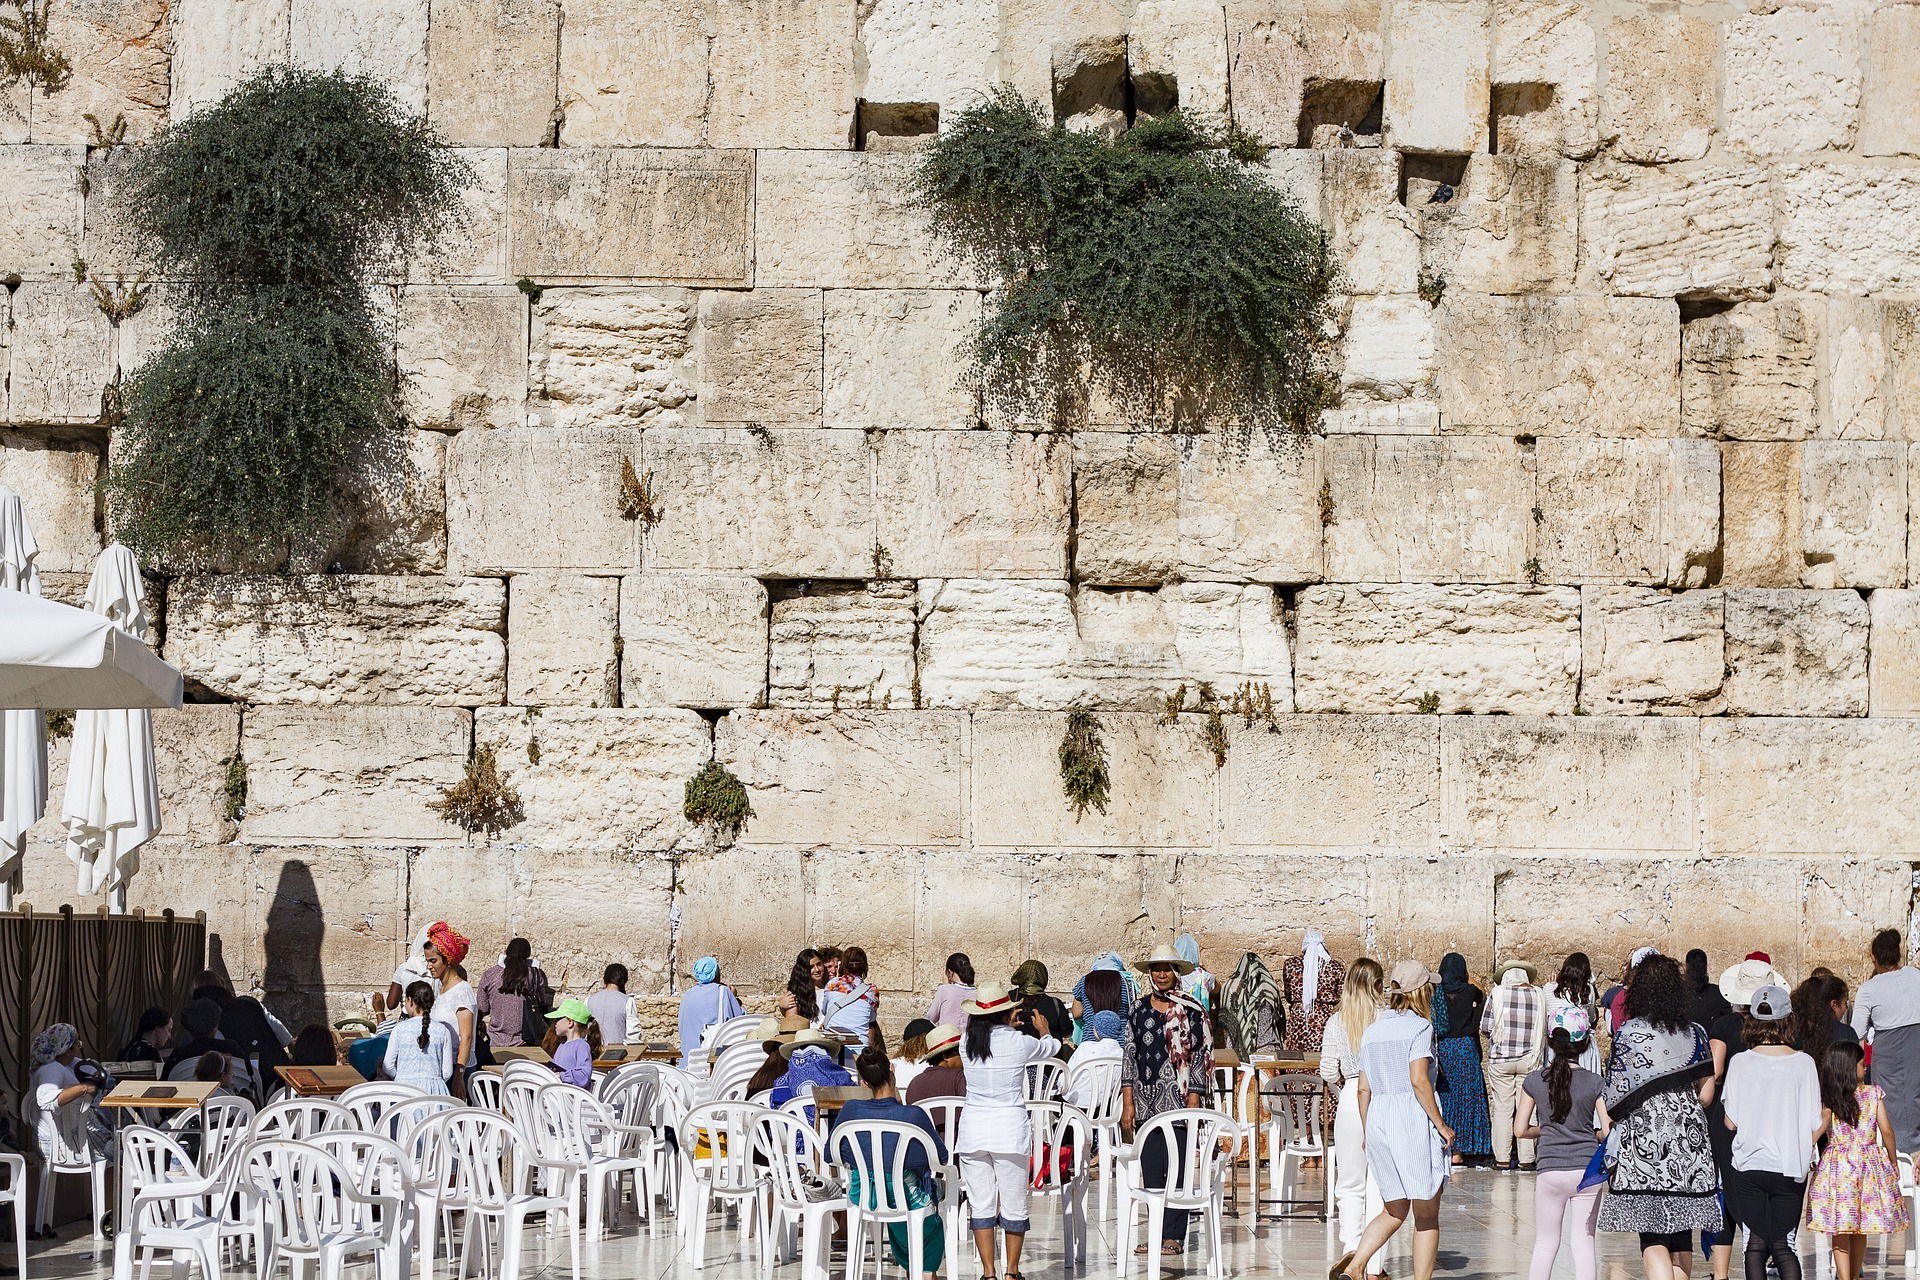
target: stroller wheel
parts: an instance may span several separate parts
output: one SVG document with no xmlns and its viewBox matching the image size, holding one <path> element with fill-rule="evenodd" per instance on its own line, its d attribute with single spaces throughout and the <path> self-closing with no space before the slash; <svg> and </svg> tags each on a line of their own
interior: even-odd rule
<svg viewBox="0 0 1920 1280">
<path fill-rule="evenodd" d="M 101 1234 L 103 1238 L 109 1240 L 113 1239 L 116 1233 L 116 1226 L 112 1210 L 102 1215 L 100 1223 Z"/>
</svg>

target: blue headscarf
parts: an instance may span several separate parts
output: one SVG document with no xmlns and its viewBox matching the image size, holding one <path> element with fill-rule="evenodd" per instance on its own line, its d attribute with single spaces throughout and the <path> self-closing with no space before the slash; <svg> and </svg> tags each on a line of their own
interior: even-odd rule
<svg viewBox="0 0 1920 1280">
<path fill-rule="evenodd" d="M 1197 968 L 1200 967 L 1200 953 L 1197 941 L 1191 933 L 1182 933 L 1176 940 L 1174 946 L 1176 952 L 1183 960 Z"/>
<path fill-rule="evenodd" d="M 1118 1013 L 1110 1010 L 1101 1010 L 1093 1013 L 1085 1021 L 1086 1041 L 1111 1040 L 1120 1042 L 1124 1037 L 1125 1024 Z"/>
<path fill-rule="evenodd" d="M 695 981 L 702 984 L 712 982 L 717 978 L 719 970 L 717 959 L 711 956 L 706 956 L 696 961 L 692 967 L 692 975 Z"/>
</svg>

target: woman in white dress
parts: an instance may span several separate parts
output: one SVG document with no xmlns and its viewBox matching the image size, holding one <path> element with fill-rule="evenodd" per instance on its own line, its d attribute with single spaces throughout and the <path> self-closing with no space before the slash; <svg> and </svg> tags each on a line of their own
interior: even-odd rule
<svg viewBox="0 0 1920 1280">
<path fill-rule="evenodd" d="M 1436 977 L 1418 960 L 1397 963 L 1384 989 L 1389 1005 L 1365 1032 L 1360 1049 L 1358 1100 L 1364 1124 L 1367 1162 L 1383 1201 L 1383 1210 L 1367 1226 L 1356 1250 L 1331 1268 L 1330 1280 L 1361 1280 L 1369 1261 L 1411 1214 L 1414 1220 L 1413 1261 L 1414 1280 L 1432 1280 L 1439 1244 L 1438 1206 L 1450 1170 L 1449 1151 L 1455 1136 L 1444 1120 L 1433 1081 L 1434 1058 L 1429 989 Z"/>
<path fill-rule="evenodd" d="M 1381 1013 L 1383 973 L 1378 962 L 1362 956 L 1348 968 L 1339 1005 L 1326 1027 L 1321 1046 L 1320 1075 L 1338 1097 L 1334 1129 L 1334 1179 L 1341 1252 L 1350 1257 L 1358 1247 L 1365 1225 L 1381 1212 L 1383 1204 L 1378 1187 L 1368 1169 L 1365 1153 L 1365 1132 L 1359 1104 L 1360 1066 L 1359 1048 L 1368 1029 Z"/>
<path fill-rule="evenodd" d="M 969 1208 L 969 1222 L 986 1280 L 995 1278 L 995 1229 L 1005 1231 L 1006 1280 L 1025 1280 L 1019 1269 L 1028 1221 L 1029 1165 L 1032 1131 L 1025 1101 L 1025 1069 L 1032 1063 L 1055 1057 L 1061 1048 L 1042 1014 L 1034 1014 L 1033 1035 L 1013 1027 L 1011 1018 L 1019 1002 L 999 983 L 981 983 L 973 1000 L 962 1004 L 968 1018 L 962 1059 L 966 1088 L 954 1149 Z"/>
</svg>

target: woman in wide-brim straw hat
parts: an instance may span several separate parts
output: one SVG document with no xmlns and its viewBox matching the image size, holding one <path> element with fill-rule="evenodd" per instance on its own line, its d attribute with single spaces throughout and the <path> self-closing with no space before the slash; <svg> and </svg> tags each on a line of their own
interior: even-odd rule
<svg viewBox="0 0 1920 1280">
<path fill-rule="evenodd" d="M 1414 1218 L 1413 1280 L 1430 1280 L 1436 1264 L 1439 1241 L 1438 1207 L 1450 1170 L 1448 1150 L 1455 1136 L 1443 1118 L 1433 1079 L 1435 1065 L 1430 991 L 1437 977 L 1417 960 L 1396 963 L 1383 988 L 1388 1005 L 1365 1031 L 1359 1049 L 1359 1102 L 1364 1119 L 1367 1164 L 1379 1188 L 1384 1208 L 1366 1227 L 1357 1248 L 1332 1267 L 1331 1280 L 1357 1280 L 1367 1272 L 1370 1260 L 1410 1215 Z"/>
<path fill-rule="evenodd" d="M 1211 1086 L 1213 1043 L 1208 1019 L 1200 1004 L 1182 991 L 1180 980 L 1196 966 L 1174 948 L 1162 946 L 1134 966 L 1149 975 L 1149 990 L 1132 1006 L 1122 1053 L 1122 1130 L 1128 1133 L 1163 1113 L 1205 1105 Z M 1175 1125 L 1171 1143 L 1157 1136 L 1139 1151 L 1142 1186 L 1155 1190 L 1165 1186 L 1170 1166 L 1187 1141 L 1184 1127 Z M 1191 1213 L 1168 1208 L 1163 1215 L 1160 1241 L 1142 1243 L 1135 1252 L 1156 1248 L 1168 1256 L 1183 1252 Z"/>
<path fill-rule="evenodd" d="M 1006 1280 L 1025 1280 L 1019 1269 L 1025 1234 L 1030 1228 L 1028 1206 L 1031 1123 L 1026 1106 L 1025 1078 L 1028 1065 L 1057 1056 L 1061 1046 L 1043 1012 L 1034 1014 L 1029 1028 L 1015 1028 L 1012 1015 L 1021 1002 L 1004 985 L 985 981 L 961 1008 L 968 1016 L 962 1059 L 966 1091 L 954 1147 L 969 1206 L 970 1222 L 984 1277 L 995 1277 L 995 1229 L 1005 1232 Z"/>
</svg>

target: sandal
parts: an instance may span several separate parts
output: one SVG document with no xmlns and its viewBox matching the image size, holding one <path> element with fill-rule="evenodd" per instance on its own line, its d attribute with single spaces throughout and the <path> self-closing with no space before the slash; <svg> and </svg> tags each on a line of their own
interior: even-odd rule
<svg viewBox="0 0 1920 1280">
<path fill-rule="evenodd" d="M 1161 1245 L 1161 1252 L 1163 1256 L 1178 1256 L 1184 1252 L 1184 1242 L 1162 1240 Z"/>
<path fill-rule="evenodd" d="M 1328 1275 L 1329 1280 L 1347 1280 L 1346 1271 L 1355 1256 L 1354 1251 L 1347 1251 L 1330 1269 Z"/>
</svg>

